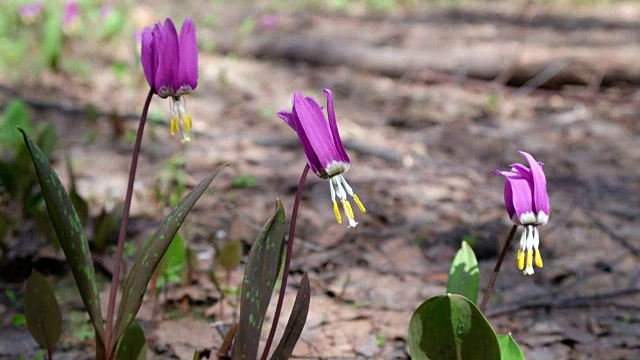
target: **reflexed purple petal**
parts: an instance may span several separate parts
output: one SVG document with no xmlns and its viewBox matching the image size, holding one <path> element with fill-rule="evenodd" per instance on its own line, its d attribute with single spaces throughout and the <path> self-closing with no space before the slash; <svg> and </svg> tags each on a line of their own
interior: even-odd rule
<svg viewBox="0 0 640 360">
<path fill-rule="evenodd" d="M 334 109 L 334 105 L 333 100 L 332 93 L 330 89 L 324 89 L 324 93 L 326 94 L 327 98 L 327 112 L 328 114 L 329 126 L 334 144 L 337 151 L 340 156 L 340 160 L 348 164 L 351 162 L 345 150 L 340 137 L 337 125 L 337 121 Z"/>
<path fill-rule="evenodd" d="M 511 189 L 511 195 L 514 209 L 518 219 L 519 219 L 522 224 L 533 224 L 536 219 L 533 208 L 532 195 L 529 183 L 526 179 L 514 176 L 512 177 L 507 177 L 506 180 Z M 505 201 L 506 199 L 506 191 L 505 193 Z"/>
<path fill-rule="evenodd" d="M 179 65 L 178 76 L 174 85 L 175 89 L 181 89 L 182 92 L 189 92 L 197 87 L 198 75 L 198 53 L 196 37 L 196 29 L 194 23 L 188 16 L 182 24 L 179 42 Z"/>
<path fill-rule="evenodd" d="M 299 93 L 294 94 L 294 111 L 299 121 L 297 124 L 298 134 L 303 133 L 307 136 L 310 146 L 317 157 L 322 167 L 325 168 L 333 161 L 341 159 L 331 137 L 327 122 L 318 104 L 312 98 L 305 98 Z"/>
<path fill-rule="evenodd" d="M 307 134 L 303 131 L 296 131 L 299 139 L 303 147 L 303 151 L 310 167 L 313 172 L 319 175 L 323 171 L 324 167 L 320 162 L 308 138 Z M 300 121 L 295 110 L 295 105 L 294 107 L 294 111 L 291 115 L 290 119 L 292 128 L 297 129 L 302 129 L 304 128 L 300 125 Z"/>
<path fill-rule="evenodd" d="M 285 111 L 281 111 L 277 113 L 278 118 L 279 117 L 287 123 L 293 130 L 297 132 L 296 126 L 294 121 L 293 120 L 293 115 L 291 112 Z"/>
<path fill-rule="evenodd" d="M 154 43 L 156 46 L 158 60 L 157 69 L 155 80 L 155 88 L 159 96 L 166 97 L 175 94 L 177 90 L 174 85 L 177 74 L 179 61 L 178 48 L 178 37 L 176 29 L 171 19 L 167 18 L 162 26 L 156 25 L 157 32 L 162 35 L 156 42 L 154 37 Z"/>
<path fill-rule="evenodd" d="M 498 170 L 496 170 L 493 172 L 497 175 L 502 175 L 506 177 L 505 181 L 504 194 L 504 205 L 510 219 L 514 219 L 514 215 L 516 212 L 513 203 L 513 194 L 512 190 L 511 185 L 508 180 L 511 177 L 519 177 L 519 175 L 515 173 Z"/>
<path fill-rule="evenodd" d="M 533 179 L 533 199 L 536 216 L 540 211 L 549 216 L 549 201 L 546 186 L 546 178 L 541 166 L 530 154 L 520 151 L 520 154 L 526 158 L 531 168 L 531 172 Z"/>
<path fill-rule="evenodd" d="M 144 30 L 141 37 L 141 61 L 144 73 L 149 85 L 153 89 L 155 89 L 155 84 L 154 80 L 156 72 L 156 59 L 155 48 L 153 42 L 153 34 L 151 28 L 146 27 Z"/>
</svg>

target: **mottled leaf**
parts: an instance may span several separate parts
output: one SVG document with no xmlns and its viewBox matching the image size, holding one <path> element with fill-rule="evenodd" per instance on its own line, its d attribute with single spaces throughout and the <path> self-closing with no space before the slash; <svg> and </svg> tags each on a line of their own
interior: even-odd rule
<svg viewBox="0 0 640 360">
<path fill-rule="evenodd" d="M 115 358 L 117 360 L 145 360 L 147 357 L 147 348 L 145 335 L 139 323 L 134 321 L 126 329 L 118 345 Z"/>
<path fill-rule="evenodd" d="M 33 271 L 27 281 L 26 286 L 24 302 L 25 315 L 28 329 L 30 333 L 37 343 L 49 351 L 52 352 L 58 340 L 62 330 L 62 322 L 60 310 L 52 288 L 43 275 L 37 271 Z"/>
<path fill-rule="evenodd" d="M 77 214 L 64 188 L 57 175 L 50 165 L 46 157 L 39 148 L 24 131 L 20 128 L 35 168 L 37 176 L 50 218 L 52 222 L 60 244 L 69 263 L 82 299 L 98 336 L 98 340 L 102 343 L 104 336 L 104 329 L 93 263 L 87 239 Z"/>
<path fill-rule="evenodd" d="M 257 359 L 261 329 L 265 315 L 280 268 L 280 259 L 284 244 L 285 222 L 285 215 L 282 203 L 277 200 L 275 213 L 266 223 L 252 246 L 246 266 L 242 285 L 240 314 L 238 331 L 233 346 L 232 359 Z"/>
<path fill-rule="evenodd" d="M 457 359 L 492 360 L 500 360 L 500 350 L 495 332 L 475 304 L 462 295 L 448 294 L 431 298 L 418 307 L 411 318 L 409 328 L 409 346 L 412 359 L 444 360 Z"/>
<path fill-rule="evenodd" d="M 298 290 L 291 314 L 286 326 L 284 333 L 278 345 L 274 351 L 271 358 L 273 360 L 285 360 L 290 358 L 302 332 L 308 315 L 310 300 L 310 286 L 307 273 L 305 273 L 302 278 L 300 286 Z"/>
<path fill-rule="evenodd" d="M 163 221 L 138 255 L 124 283 L 122 295 L 115 326 L 114 337 L 116 341 L 135 317 L 140 307 L 148 284 L 156 268 L 182 223 L 191 209 L 219 172 L 218 170 L 201 181 Z"/>
<path fill-rule="evenodd" d="M 461 247 L 454 257 L 450 270 L 447 288 L 448 293 L 463 295 L 475 303 L 477 302 L 480 277 L 478 263 L 473 250 L 466 241 L 462 241 Z"/>
<path fill-rule="evenodd" d="M 510 334 L 506 335 L 497 335 L 497 337 L 500 349 L 501 357 L 502 360 L 525 360 L 525 357 L 517 343 Z"/>
</svg>

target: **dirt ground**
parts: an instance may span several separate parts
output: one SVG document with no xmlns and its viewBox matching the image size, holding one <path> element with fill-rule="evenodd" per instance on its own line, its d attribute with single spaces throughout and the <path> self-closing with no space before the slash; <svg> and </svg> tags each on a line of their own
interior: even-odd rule
<svg viewBox="0 0 640 360">
<path fill-rule="evenodd" d="M 304 190 L 295 242 L 290 284 L 280 328 L 284 327 L 301 274 L 308 272 L 312 287 L 311 312 L 294 356 L 305 359 L 406 359 L 407 326 L 413 310 L 429 297 L 445 293 L 449 265 L 463 237 L 473 236 L 481 270 L 481 285 L 485 286 L 511 225 L 503 208 L 503 179 L 492 172 L 523 160 L 517 151 L 528 151 L 545 164 L 551 207 L 550 223 L 541 228 L 541 251 L 546 265 L 528 278 L 515 268 L 515 248 L 509 252 L 486 314 L 499 333 L 511 332 L 530 360 L 567 359 L 640 359 L 640 241 L 640 120 L 640 94 L 634 84 L 614 83 L 571 85 L 542 90 L 530 85 L 507 85 L 466 76 L 465 70 L 440 76 L 389 76 L 375 71 L 375 67 L 316 63 L 270 54 L 220 54 L 229 50 L 201 51 L 198 89 L 187 98 L 197 139 L 184 147 L 165 125 L 150 124 L 144 144 L 133 207 L 132 237 L 141 242 L 164 211 L 154 199 L 152 188 L 165 159 L 183 154 L 190 186 L 221 164 L 231 164 L 207 192 L 183 226 L 183 235 L 199 254 L 201 274 L 187 291 L 191 310 L 185 314 L 174 305 L 182 290 L 173 288 L 163 297 L 167 311 L 154 317 L 152 300 L 145 301 L 139 317 L 148 338 L 151 358 L 191 358 L 194 348 L 218 349 L 222 340 L 218 328 L 235 320 L 229 312 L 219 318 L 218 293 L 205 274 L 215 256 L 211 241 L 241 240 L 250 244 L 280 198 L 289 214 L 305 159 L 292 131 L 274 113 L 289 108 L 294 90 L 322 99 L 322 88 L 332 88 L 340 130 L 353 164 L 345 176 L 368 210 L 355 216 L 359 224 L 354 230 L 335 223 L 327 182 L 311 175 Z M 611 45 L 611 59 L 619 52 L 638 51 L 640 6 L 632 3 L 576 9 L 535 7 L 535 16 L 554 15 L 556 23 L 503 21 L 498 18 L 521 19 L 522 9 L 489 5 L 469 7 L 464 13 L 439 9 L 389 16 L 319 12 L 279 12 L 276 26 L 257 27 L 242 40 L 298 36 L 380 48 L 382 58 L 389 46 L 456 58 L 459 49 L 512 53 L 516 60 L 530 49 L 594 48 Z M 131 144 L 116 136 L 108 116 L 91 125 L 79 114 L 43 107 L 33 109 L 36 118 L 56 123 L 61 139 L 58 158 L 68 151 L 74 163 L 80 193 L 90 201 L 93 213 L 98 213 L 101 205 L 123 199 Z M 58 74 L 42 76 L 42 85 L 19 88 L 21 96 L 60 103 L 69 108 L 82 108 L 90 102 L 103 111 L 124 115 L 139 112 L 147 90 L 142 71 L 124 83 L 97 65 L 92 80 Z M 190 15 L 205 25 L 208 12 L 215 10 L 219 26 L 198 25 L 201 48 L 225 35 L 224 28 L 234 37 L 244 16 L 266 14 L 266 8 L 246 3 L 211 8 L 193 1 L 186 6 L 141 7 L 134 13 L 143 20 Z M 14 328 L 8 320 L 17 310 L 6 304 L 0 305 L 0 359 L 9 359 L 38 350 L 24 329 Z M 91 358 L 85 342 L 68 329 L 56 359 Z M 241 174 L 256 177 L 256 187 L 236 189 L 230 183 Z M 168 117 L 169 103 L 155 97 L 150 111 Z M 136 60 L 127 47 L 100 56 Z M 101 134 L 95 142 L 84 144 L 82 135 L 93 128 Z M 231 274 L 231 282 L 240 283 L 241 267 Z M 20 284 L 2 284 L 3 288 L 21 290 Z M 65 306 L 75 309 L 81 306 L 78 298 Z M 60 284 L 70 283 L 68 275 L 59 277 Z M 66 179 L 62 160 L 56 164 Z M 38 249 L 45 257 L 55 250 Z M 108 285 L 101 290 L 106 301 Z M 125 127 L 135 129 L 133 119 Z"/>
</svg>

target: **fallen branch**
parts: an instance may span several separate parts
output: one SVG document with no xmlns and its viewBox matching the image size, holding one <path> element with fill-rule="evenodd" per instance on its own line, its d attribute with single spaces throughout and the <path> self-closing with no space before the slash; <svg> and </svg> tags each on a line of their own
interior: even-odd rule
<svg viewBox="0 0 640 360">
<path fill-rule="evenodd" d="M 493 317 L 509 314 L 523 310 L 537 309 L 542 308 L 556 309 L 579 308 L 606 307 L 612 307 L 623 310 L 632 311 L 640 311 L 640 305 L 630 304 L 611 301 L 610 299 L 640 293 L 640 288 L 628 288 L 586 296 L 576 296 L 557 298 L 551 298 L 536 300 L 525 300 L 500 306 L 486 311 L 484 316 Z"/>
</svg>

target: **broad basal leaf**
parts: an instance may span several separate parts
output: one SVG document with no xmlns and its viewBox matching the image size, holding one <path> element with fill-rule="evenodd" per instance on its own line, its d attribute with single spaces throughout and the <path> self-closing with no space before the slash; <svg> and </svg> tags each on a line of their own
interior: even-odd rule
<svg viewBox="0 0 640 360">
<path fill-rule="evenodd" d="M 46 205 L 60 244 L 69 263 L 84 304 L 100 341 L 104 339 L 104 330 L 93 263 L 87 239 L 78 216 L 67 193 L 55 172 L 51 167 L 46 157 L 39 148 L 24 131 L 20 128 L 36 171 L 37 176 Z"/>
<path fill-rule="evenodd" d="M 280 342 L 274 351 L 271 360 L 285 360 L 290 358 L 302 332 L 308 315 L 310 300 L 310 286 L 307 274 L 305 273 L 302 278 L 290 317 L 285 328 L 284 333 Z"/>
<path fill-rule="evenodd" d="M 479 360 L 500 360 L 500 350 L 496 336 L 492 328 L 480 311 L 470 300 L 463 296 L 455 294 L 448 294 L 431 298 L 422 304 L 414 313 L 410 321 L 409 332 L 409 346 L 412 359 L 416 360 L 449 360 L 453 359 L 462 360 L 468 359 Z"/>
<path fill-rule="evenodd" d="M 277 200 L 275 213 L 264 226 L 252 247 L 245 270 L 241 293 L 241 303 L 239 325 L 232 351 L 232 359 L 247 359 L 254 360 L 258 358 L 258 349 L 262 325 L 280 268 L 280 260 L 283 248 L 285 228 L 285 218 L 284 209 L 281 202 Z"/>
<path fill-rule="evenodd" d="M 501 357 L 502 360 L 525 360 L 524 355 L 516 342 L 510 334 L 506 335 L 497 335 L 497 337 L 500 349 Z"/>
<path fill-rule="evenodd" d="M 37 343 L 49 351 L 52 352 L 58 340 L 62 330 L 62 322 L 60 310 L 52 288 L 43 275 L 37 271 L 34 270 L 27 281 L 24 302 L 25 315 L 28 329 L 30 333 Z"/>
<path fill-rule="evenodd" d="M 135 317 L 140 307 L 148 284 L 158 264 L 168 248 L 175 235 L 188 213 L 219 172 L 219 170 L 208 176 L 199 183 L 162 222 L 156 231 L 140 252 L 125 281 L 114 331 L 116 342 L 124 331 Z"/>
<path fill-rule="evenodd" d="M 118 345 L 116 353 L 115 360 L 146 360 L 147 350 L 146 339 L 140 324 L 134 321 L 128 326 L 121 339 Z"/>
<path fill-rule="evenodd" d="M 463 295 L 475 303 L 477 302 L 480 277 L 478 263 L 472 248 L 466 241 L 462 241 L 461 247 L 454 257 L 451 267 L 447 287 L 447 292 L 450 293 Z"/>
</svg>

